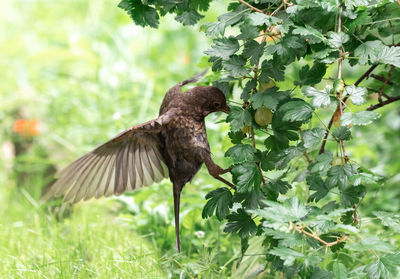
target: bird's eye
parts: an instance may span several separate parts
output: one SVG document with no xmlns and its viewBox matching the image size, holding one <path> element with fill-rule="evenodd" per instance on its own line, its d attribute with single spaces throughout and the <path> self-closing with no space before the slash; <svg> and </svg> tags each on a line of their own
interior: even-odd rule
<svg viewBox="0 0 400 279">
<path fill-rule="evenodd" d="M 215 108 L 219 108 L 221 106 L 219 102 L 214 102 L 214 106 Z"/>
</svg>

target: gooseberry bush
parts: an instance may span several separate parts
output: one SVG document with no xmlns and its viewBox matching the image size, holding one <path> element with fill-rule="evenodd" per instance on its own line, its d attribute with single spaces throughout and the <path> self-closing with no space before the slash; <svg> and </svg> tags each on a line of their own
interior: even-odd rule
<svg viewBox="0 0 400 279">
<path fill-rule="evenodd" d="M 262 265 L 248 273 L 248 277 L 260 275 L 282 278 L 399 278 L 400 254 L 389 237 L 400 230 L 399 214 L 375 210 L 372 217 L 381 221 L 386 233 L 360 237 L 363 227 L 358 210 L 369 188 L 383 183 L 386 179 L 359 164 L 345 148 L 350 144 L 357 144 L 353 131 L 359 126 L 372 125 L 380 116 L 379 109 L 387 105 L 396 108 L 394 102 L 400 99 L 400 3 L 396 1 L 352 0 L 282 0 L 239 0 L 227 4 L 227 13 L 219 15 L 217 21 L 203 23 L 199 27 L 213 42 L 205 53 L 213 72 L 209 77 L 214 85 L 221 89 L 230 100 L 231 112 L 226 119 L 230 126 L 229 137 L 233 145 L 225 153 L 233 162 L 232 180 L 238 189 L 222 187 L 208 193 L 202 215 L 204 219 L 213 216 L 226 223 L 224 231 L 240 236 L 243 256 L 257 256 Z M 210 5 L 211 0 L 122 0 L 118 6 L 125 10 L 137 25 L 158 28 L 160 17 L 170 13 L 175 14 L 175 19 L 185 25 L 196 25 Z"/>
</svg>

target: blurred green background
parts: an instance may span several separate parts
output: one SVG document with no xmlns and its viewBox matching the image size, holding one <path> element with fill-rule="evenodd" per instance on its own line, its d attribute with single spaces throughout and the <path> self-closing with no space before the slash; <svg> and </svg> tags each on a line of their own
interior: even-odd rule
<svg viewBox="0 0 400 279">
<path fill-rule="evenodd" d="M 246 271 L 246 266 L 237 267 L 236 261 L 240 256 L 239 238 L 222 233 L 223 225 L 214 218 L 202 221 L 201 212 L 207 191 L 223 185 L 209 177 L 204 168 L 184 190 L 181 208 L 181 229 L 182 255 L 176 254 L 171 186 L 168 180 L 136 192 L 116 198 L 96 200 L 78 204 L 73 207 L 62 206 L 59 200 L 48 202 L 40 201 L 41 193 L 51 181 L 55 171 L 126 128 L 156 117 L 165 92 L 175 84 L 203 70 L 207 63 L 202 57 L 210 42 L 197 27 L 184 27 L 169 16 L 163 18 L 158 30 L 135 26 L 125 13 L 117 7 L 118 2 L 105 0 L 87 1 L 14 0 L 3 1 L 0 11 L 0 261 L 0 278 L 223 278 Z M 355 128 L 353 141 L 347 146 L 350 157 L 365 167 L 389 178 L 384 184 L 369 190 L 359 213 L 365 234 L 385 234 L 385 230 L 373 226 L 374 220 L 363 217 L 375 210 L 398 212 L 400 208 L 400 109 L 393 104 L 378 111 L 383 115 L 373 126 Z M 207 118 L 209 140 L 215 160 L 225 167 L 230 163 L 223 155 L 230 143 L 226 136 L 229 129 L 228 124 L 218 123 L 225 116 L 213 115 Z M 214 20 L 225 8 L 223 2 L 213 3 L 204 21 Z M 344 75 L 356 78 L 360 75 L 346 66 Z M 292 194 L 302 196 L 303 187 L 297 187 Z M 251 257 L 246 262 L 250 267 L 255 264 Z M 388 240 L 398 243 L 397 239 L 387 235 Z M 327 122 L 330 114 L 320 116 Z M 373 88 L 374 82 L 370 80 L 366 83 Z M 291 85 L 296 76 L 286 81 Z"/>
</svg>

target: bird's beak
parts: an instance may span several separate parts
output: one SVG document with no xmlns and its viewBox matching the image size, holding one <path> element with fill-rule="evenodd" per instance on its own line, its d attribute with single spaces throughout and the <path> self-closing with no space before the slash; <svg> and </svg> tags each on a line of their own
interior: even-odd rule
<svg viewBox="0 0 400 279">
<path fill-rule="evenodd" d="M 224 112 L 228 114 L 230 113 L 230 109 L 229 106 L 225 105 L 227 106 L 221 108 L 220 111 Z"/>
</svg>

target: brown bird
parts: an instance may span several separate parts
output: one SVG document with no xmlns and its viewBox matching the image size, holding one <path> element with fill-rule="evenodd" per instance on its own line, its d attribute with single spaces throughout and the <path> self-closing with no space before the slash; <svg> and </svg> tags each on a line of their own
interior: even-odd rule
<svg viewBox="0 0 400 279">
<path fill-rule="evenodd" d="M 174 208 L 177 249 L 180 253 L 179 222 L 180 196 L 184 185 L 192 179 L 204 162 L 212 176 L 234 188 L 236 187 L 219 176 L 231 170 L 223 169 L 212 160 L 204 119 L 208 114 L 218 111 L 229 113 L 230 109 L 227 104 L 224 94 L 217 87 L 207 86 L 197 86 L 183 93 L 180 89 L 183 85 L 197 81 L 205 72 L 198 75 L 177 84 L 168 91 L 163 101 L 157 118 L 130 128 L 75 161 L 59 172 L 56 176 L 57 180 L 51 187 L 46 196 L 59 196 L 64 195 L 64 202 L 75 203 L 81 200 L 87 200 L 93 197 L 98 198 L 102 196 L 119 195 L 125 192 L 135 190 L 161 180 L 169 175 L 173 185 Z"/>
</svg>

